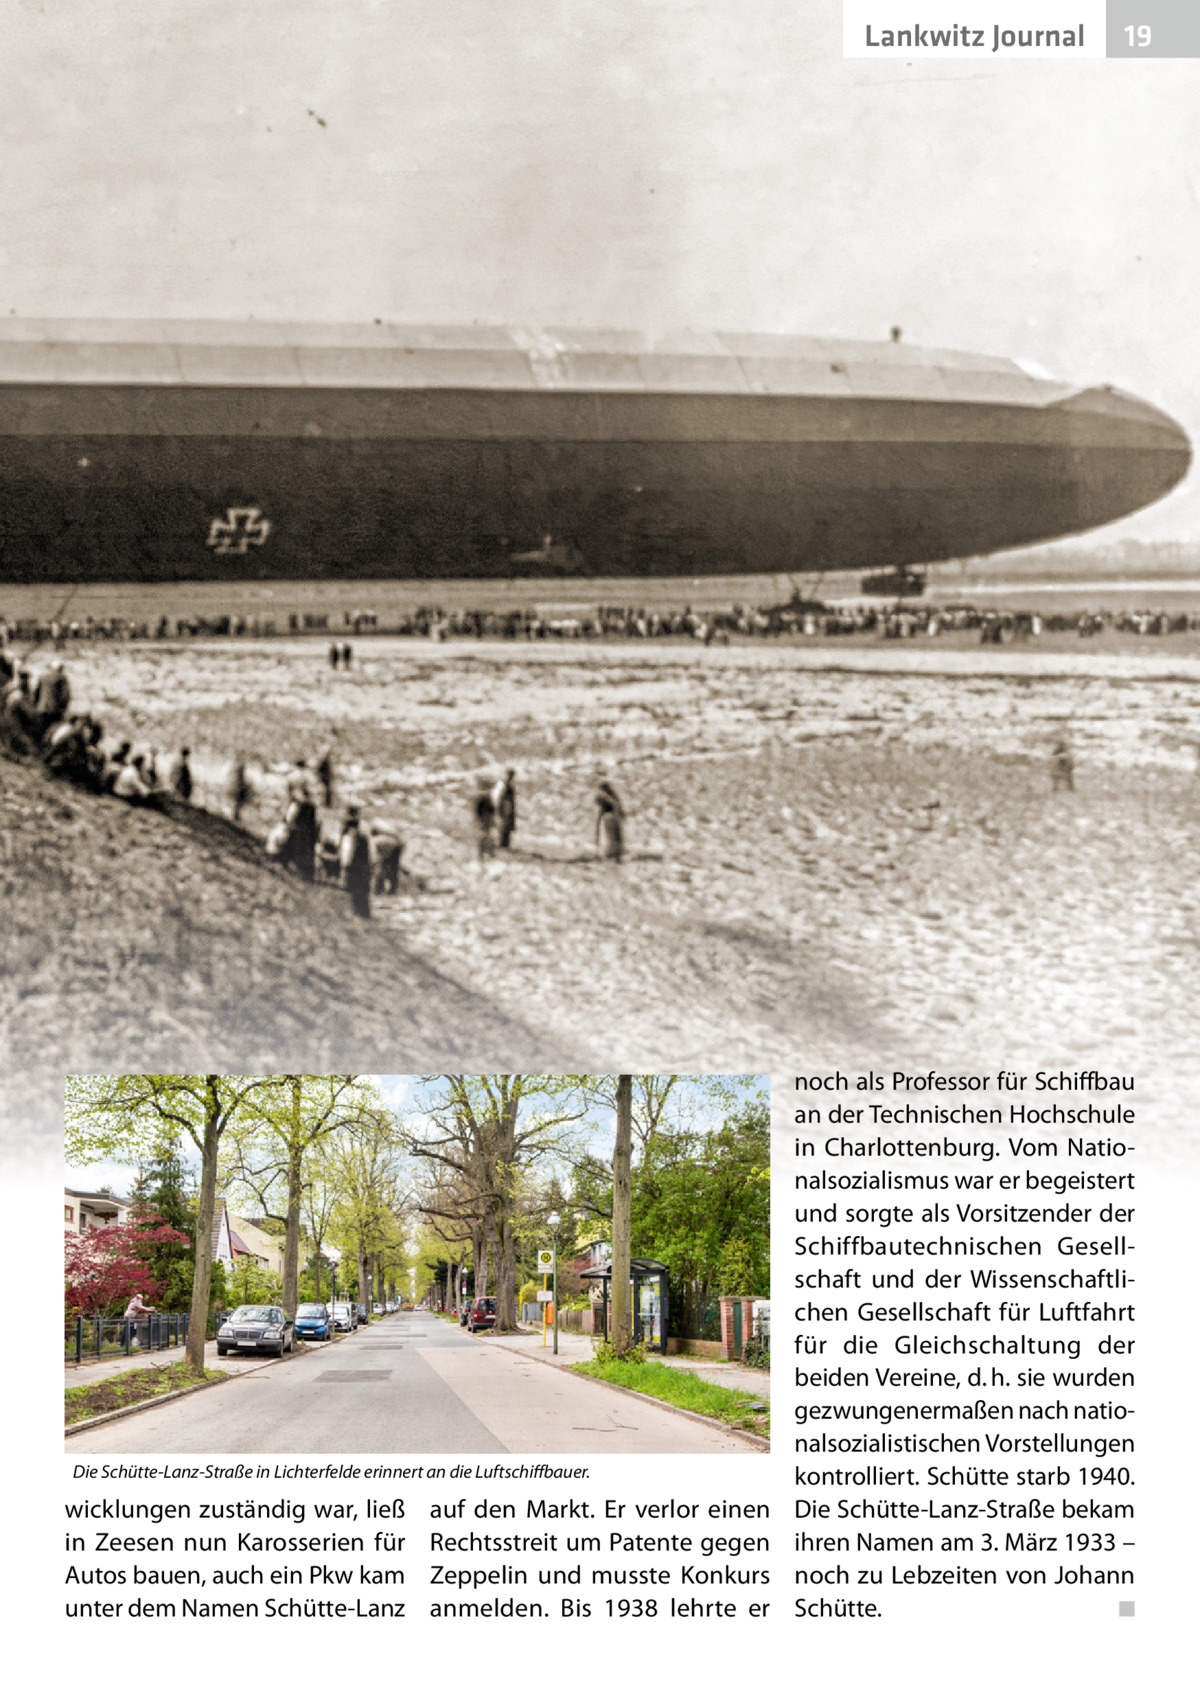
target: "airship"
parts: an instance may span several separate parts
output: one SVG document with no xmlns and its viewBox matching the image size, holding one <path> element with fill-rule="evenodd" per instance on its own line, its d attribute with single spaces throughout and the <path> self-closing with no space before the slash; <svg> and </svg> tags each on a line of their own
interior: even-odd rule
<svg viewBox="0 0 1200 1703">
<path fill-rule="evenodd" d="M 1161 410 L 1115 387 L 1063 383 L 1017 360 L 912 346 L 777 335 L 468 327 L 0 320 L 0 580 L 77 582 L 273 578 L 489 578 L 823 573 L 937 563 L 1081 533 L 1157 501 L 1184 477 L 1192 455 L 1185 431 Z"/>
</svg>

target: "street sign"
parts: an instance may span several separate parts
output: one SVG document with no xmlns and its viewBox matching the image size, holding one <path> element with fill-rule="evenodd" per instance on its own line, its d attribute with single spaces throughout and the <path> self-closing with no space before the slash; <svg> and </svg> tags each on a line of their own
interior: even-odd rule
<svg viewBox="0 0 1200 1703">
<path fill-rule="evenodd" d="M 542 1290 L 537 1292 L 537 1301 L 541 1303 L 550 1303 L 553 1299 L 553 1292 L 549 1290 Z"/>
<path fill-rule="evenodd" d="M 555 1255 L 553 1250 L 539 1250 L 537 1256 L 537 1265 L 539 1272 L 552 1272 L 555 1268 Z"/>
</svg>

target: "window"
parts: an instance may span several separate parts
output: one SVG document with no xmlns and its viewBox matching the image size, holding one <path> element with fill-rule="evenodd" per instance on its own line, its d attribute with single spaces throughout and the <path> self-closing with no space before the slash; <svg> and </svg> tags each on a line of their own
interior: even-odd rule
<svg viewBox="0 0 1200 1703">
<path fill-rule="evenodd" d="M 65 1205 L 65 1221 L 71 1224 L 74 1220 L 74 1208 L 70 1205 Z"/>
</svg>

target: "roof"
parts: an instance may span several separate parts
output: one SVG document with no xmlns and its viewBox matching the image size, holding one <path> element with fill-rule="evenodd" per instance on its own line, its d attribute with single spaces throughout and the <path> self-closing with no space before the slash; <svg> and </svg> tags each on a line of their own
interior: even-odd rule
<svg viewBox="0 0 1200 1703">
<path fill-rule="evenodd" d="M 212 1258 L 215 1262 L 219 1258 L 220 1235 L 222 1219 L 227 1217 L 226 1203 L 223 1198 L 217 1198 L 214 1202 L 211 1238 L 211 1246 Z"/>
<path fill-rule="evenodd" d="M 646 1258 L 631 1258 L 630 1263 L 631 1274 L 639 1276 L 665 1275 L 668 1271 L 667 1265 L 662 1262 Z M 601 1278 L 610 1279 L 612 1263 L 610 1260 L 601 1264 L 576 1272 L 577 1277 L 595 1279 Z"/>
<path fill-rule="evenodd" d="M 813 396 L 1048 405 L 1078 390 L 1016 360 L 912 345 L 780 335 L 683 330 L 660 334 L 634 330 L 496 326 L 273 324 L 254 321 L 30 320 L 0 319 L 0 384 L 315 388 L 425 390 L 434 389 Z"/>
</svg>

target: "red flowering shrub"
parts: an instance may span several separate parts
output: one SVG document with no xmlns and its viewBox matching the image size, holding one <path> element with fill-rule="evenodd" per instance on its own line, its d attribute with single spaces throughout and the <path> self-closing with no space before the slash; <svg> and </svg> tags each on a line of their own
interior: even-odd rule
<svg viewBox="0 0 1200 1703">
<path fill-rule="evenodd" d="M 100 1313 L 122 1310 L 132 1295 L 140 1292 L 147 1304 L 153 1305 L 162 1291 L 146 1261 L 152 1249 L 170 1244 L 190 1246 L 190 1238 L 161 1220 L 156 1213 L 135 1209 L 128 1223 L 65 1234 L 66 1305 L 69 1312 Z"/>
</svg>

